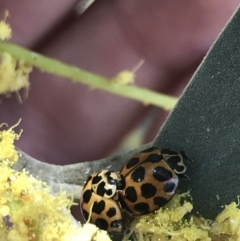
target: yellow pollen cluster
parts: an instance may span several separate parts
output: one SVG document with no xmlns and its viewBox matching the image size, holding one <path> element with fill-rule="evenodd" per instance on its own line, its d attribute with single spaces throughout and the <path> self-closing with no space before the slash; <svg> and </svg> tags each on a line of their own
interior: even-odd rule
<svg viewBox="0 0 240 241">
<path fill-rule="evenodd" d="M 93 241 L 102 240 L 111 241 L 106 231 L 99 230 L 95 225 L 87 224 L 83 226 L 75 220 L 73 218 L 70 214 L 70 207 L 74 203 L 63 191 L 55 195 L 51 195 L 47 185 L 31 176 L 26 171 L 18 172 L 12 169 L 11 165 L 19 158 L 14 146 L 14 141 L 18 139 L 20 135 L 13 132 L 14 126 L 6 130 L 0 131 L 0 152 L 1 156 L 0 161 L 0 232 L 0 239 L 6 241 L 80 241 Z"/>
<path fill-rule="evenodd" d="M 32 66 L 31 66 L 27 64 L 23 61 L 18 61 L 13 59 L 11 55 L 7 53 L 4 53 L 0 55 L 0 94 L 6 94 L 20 90 L 22 88 L 28 88 L 29 86 L 29 75 L 32 70 Z"/>
<path fill-rule="evenodd" d="M 7 40 L 11 38 L 12 32 L 10 25 L 7 23 L 6 22 L 7 16 L 8 18 L 9 13 L 10 12 L 6 11 L 4 20 L 2 21 L 0 21 L 0 40 Z"/>
<path fill-rule="evenodd" d="M 240 214 L 239 203 L 232 202 L 230 205 L 226 205 L 222 212 L 217 216 L 215 221 L 207 220 L 206 219 L 194 216 L 185 217 L 186 214 L 191 212 L 193 205 L 188 201 L 180 202 L 180 199 L 189 197 L 189 194 L 176 195 L 172 201 L 164 207 L 154 213 L 140 217 L 138 221 L 132 225 L 132 231 L 135 231 L 138 241 L 144 241 L 148 240 L 155 241 L 161 240 L 162 241 L 214 241 L 218 240 L 225 241 L 239 241 L 240 233 Z"/>
<path fill-rule="evenodd" d="M 29 86 L 29 75 L 32 70 L 32 66 L 24 62 L 23 60 L 19 61 L 15 60 L 10 54 L 6 53 L 1 53 L 0 56 L 0 94 L 8 95 L 9 93 L 16 92 L 18 93 L 19 90 L 23 88 L 28 88 Z M 9 14 L 7 10 L 5 14 L 5 19 L 2 21 L 0 21 L 0 40 L 8 40 L 11 36 L 11 30 L 10 25 L 6 23 L 6 19 Z M 20 95 L 18 95 L 20 102 L 21 100 Z"/>
<path fill-rule="evenodd" d="M 18 123 L 7 130 L 4 130 L 0 131 L 0 161 L 2 161 L 2 162 L 6 160 L 8 163 L 9 164 L 14 164 L 18 159 L 18 153 L 14 145 L 14 141 L 19 139 L 21 133 L 18 134 L 13 131 L 13 128 L 18 125 L 20 121 Z M 2 124 L 0 127 L 7 126 L 6 124 Z"/>
</svg>

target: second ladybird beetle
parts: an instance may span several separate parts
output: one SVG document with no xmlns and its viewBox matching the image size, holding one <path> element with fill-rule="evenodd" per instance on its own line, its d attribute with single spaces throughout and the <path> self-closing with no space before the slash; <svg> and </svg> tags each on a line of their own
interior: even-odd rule
<svg viewBox="0 0 240 241">
<path fill-rule="evenodd" d="M 147 214 L 156 210 L 163 206 L 172 199 L 175 193 L 179 183 L 179 177 L 186 176 L 185 174 L 187 167 L 192 161 L 184 152 L 177 152 L 166 149 L 160 149 L 152 147 L 138 153 L 125 163 L 120 172 L 114 172 L 107 170 L 103 170 L 90 175 L 83 188 L 80 205 L 84 218 L 88 220 L 90 214 L 90 221 L 100 228 L 109 232 L 121 232 L 124 225 L 123 214 L 126 213 L 133 216 L 137 216 Z"/>
</svg>

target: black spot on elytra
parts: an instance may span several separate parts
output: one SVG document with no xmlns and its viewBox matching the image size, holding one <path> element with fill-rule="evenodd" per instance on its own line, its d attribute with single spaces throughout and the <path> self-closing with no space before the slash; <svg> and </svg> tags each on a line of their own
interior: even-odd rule
<svg viewBox="0 0 240 241">
<path fill-rule="evenodd" d="M 154 200 L 154 204 L 160 207 L 164 206 L 169 200 L 166 199 L 162 197 L 158 196 L 159 197 L 155 197 Z"/>
<path fill-rule="evenodd" d="M 84 189 L 87 184 L 92 178 L 92 176 L 90 175 L 84 185 L 83 188 Z"/>
<path fill-rule="evenodd" d="M 111 218 L 112 217 L 115 215 L 116 215 L 116 209 L 113 207 L 109 208 L 109 209 L 106 214 L 107 214 L 107 216 Z"/>
<path fill-rule="evenodd" d="M 96 184 L 100 182 L 102 178 L 101 176 L 95 176 L 94 178 L 93 176 L 92 184 Z"/>
<path fill-rule="evenodd" d="M 91 198 L 92 194 L 92 191 L 90 190 L 86 190 L 83 194 L 82 198 L 83 196 L 83 202 L 88 203 Z"/>
<path fill-rule="evenodd" d="M 96 190 L 98 195 L 103 196 L 104 196 L 104 195 L 106 192 L 105 186 L 105 182 L 103 180 L 99 185 L 98 183 L 97 189 L 98 190 Z"/>
<path fill-rule="evenodd" d="M 95 221 L 95 225 L 101 229 L 106 230 L 108 229 L 108 223 L 105 219 L 99 218 L 98 217 Z"/>
<path fill-rule="evenodd" d="M 163 187 L 163 190 L 167 193 L 171 193 L 175 188 L 176 184 L 172 182 L 168 182 L 170 183 L 165 183 Z"/>
<path fill-rule="evenodd" d="M 92 212 L 99 214 L 101 214 L 101 213 L 105 208 L 105 201 L 101 200 L 103 201 L 98 202 L 94 202 L 93 209 L 92 207 Z"/>
<path fill-rule="evenodd" d="M 172 177 L 172 172 L 167 170 L 163 167 L 162 166 L 158 166 L 154 168 L 153 171 L 153 176 L 157 181 L 162 182 L 170 180 Z"/>
<path fill-rule="evenodd" d="M 149 212 L 149 205 L 146 203 L 140 202 L 142 203 L 138 203 L 134 205 L 134 208 L 136 211 L 141 213 L 144 214 Z"/>
<path fill-rule="evenodd" d="M 113 194 L 112 190 L 110 189 L 109 188 L 106 192 L 107 195 L 110 196 Z"/>
<path fill-rule="evenodd" d="M 135 188 L 131 186 L 129 186 L 125 191 L 125 198 L 131 202 L 136 202 L 137 200 L 137 194 Z"/>
<path fill-rule="evenodd" d="M 82 209 L 82 213 L 86 221 L 87 219 L 88 221 L 89 215 L 89 214 L 86 210 Z"/>
<path fill-rule="evenodd" d="M 134 182 L 142 182 L 140 181 L 144 180 L 145 176 L 145 168 L 144 168 L 141 166 L 139 166 L 139 167 L 135 169 L 132 173 L 131 177 Z"/>
<path fill-rule="evenodd" d="M 122 226 L 122 221 L 120 218 L 119 220 L 115 220 L 111 222 L 110 226 L 114 228 L 121 228 Z"/>
<path fill-rule="evenodd" d="M 141 151 L 141 153 L 146 153 L 151 152 L 158 149 L 159 148 L 153 147 L 151 147 L 147 149 Z"/>
<path fill-rule="evenodd" d="M 127 163 L 125 167 L 128 169 L 131 168 L 139 163 L 139 161 L 140 161 L 138 157 L 134 157 L 130 159 L 128 163 Z"/>
<path fill-rule="evenodd" d="M 162 155 L 156 154 L 152 154 L 148 156 L 144 162 L 159 163 L 157 162 L 163 161 L 163 159 Z"/>
<path fill-rule="evenodd" d="M 150 183 L 146 183 L 142 185 L 141 188 L 141 194 L 144 198 L 149 199 L 147 198 L 151 198 L 155 196 L 157 191 L 156 187 Z"/>
</svg>

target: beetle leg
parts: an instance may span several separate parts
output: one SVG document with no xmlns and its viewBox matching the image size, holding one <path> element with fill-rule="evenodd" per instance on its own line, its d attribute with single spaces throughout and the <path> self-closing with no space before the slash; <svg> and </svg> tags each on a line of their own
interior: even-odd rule
<svg viewBox="0 0 240 241">
<path fill-rule="evenodd" d="M 122 190 L 117 190 L 114 196 L 113 197 L 114 200 L 118 200 L 119 199 L 119 195 L 125 196 L 125 192 Z"/>
</svg>

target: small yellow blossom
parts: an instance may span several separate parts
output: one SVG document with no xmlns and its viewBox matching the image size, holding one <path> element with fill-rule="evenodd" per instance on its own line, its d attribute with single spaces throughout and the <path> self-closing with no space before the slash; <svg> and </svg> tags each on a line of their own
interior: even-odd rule
<svg viewBox="0 0 240 241">
<path fill-rule="evenodd" d="M 131 71 L 126 70 L 122 71 L 116 75 L 116 76 L 111 79 L 111 83 L 115 85 L 119 85 L 130 84 L 134 83 L 135 75 L 136 71 L 143 65 L 144 61 L 145 60 L 141 60 L 139 64 Z"/>
<path fill-rule="evenodd" d="M 15 229 L 11 229 L 7 235 L 8 236 L 4 239 L 7 241 L 24 241 L 28 240 L 28 238 L 27 234 L 24 234 L 19 231 L 20 230 Z"/>
<path fill-rule="evenodd" d="M 171 219 L 174 223 L 175 222 L 181 221 L 186 214 L 191 212 L 193 208 L 192 204 L 190 202 L 186 202 L 181 206 L 180 206 L 173 210 L 175 211 L 171 213 L 172 217 L 171 215 Z"/>
<path fill-rule="evenodd" d="M 93 237 L 94 241 L 111 241 L 110 237 L 109 236 L 106 231 L 102 230 L 97 230 L 97 232 L 95 232 L 94 239 Z"/>
<path fill-rule="evenodd" d="M 6 216 L 10 214 L 10 208 L 6 205 L 1 205 L 0 208 L 0 215 L 2 216 Z"/>
<path fill-rule="evenodd" d="M 9 13 L 10 12 L 6 11 L 4 20 L 2 21 L 0 21 L 0 40 L 6 40 L 10 39 L 12 35 L 12 31 L 10 25 L 7 23 L 6 22 L 7 16 L 8 18 Z"/>
<path fill-rule="evenodd" d="M 186 200 L 182 205 L 179 199 L 190 194 L 182 194 L 180 195 L 176 195 L 173 200 L 168 203 L 165 207 L 161 208 L 154 214 L 150 214 L 143 216 L 133 223 L 131 228 L 133 233 L 135 231 L 139 241 L 145 241 L 149 240 L 154 241 L 168 241 L 170 236 L 172 241 L 214 241 L 218 240 L 225 241 L 239 241 L 240 233 L 240 210 L 238 207 L 240 203 L 240 197 L 238 197 L 238 203 L 233 202 L 229 205 L 226 205 L 222 212 L 217 216 L 215 221 L 208 220 L 201 217 L 191 216 L 186 220 L 184 216 L 191 211 L 193 207 L 191 203 Z M 128 236 L 123 240 L 127 240 Z"/>
<path fill-rule="evenodd" d="M 216 217 L 216 221 L 213 224 L 211 231 L 212 232 L 216 234 L 226 234 L 232 236 L 236 236 L 240 237 L 240 209 L 238 208 L 239 204 L 239 200 L 238 203 L 232 202 L 230 205 L 226 205 L 223 211 Z"/>
<path fill-rule="evenodd" d="M 192 204 L 186 200 L 183 204 L 180 204 L 180 199 L 184 195 L 176 195 L 172 201 L 167 205 L 165 207 L 161 208 L 153 214 L 146 215 L 141 217 L 139 221 L 135 227 L 137 231 L 141 233 L 148 234 L 152 233 L 151 240 L 157 240 L 159 239 L 164 240 L 168 240 L 169 236 L 171 236 L 173 240 L 194 241 L 199 239 L 199 237 L 207 237 L 208 233 L 197 228 L 194 223 L 192 219 L 188 220 L 184 220 L 184 216 L 192 210 Z M 189 196 L 188 192 L 185 196 Z"/>
<path fill-rule="evenodd" d="M 18 160 L 18 153 L 15 148 L 14 143 L 15 140 L 18 140 L 21 134 L 21 132 L 18 134 L 16 134 L 12 129 L 18 125 L 20 121 L 17 124 L 9 128 L 10 129 L 0 131 L 0 162 L 5 160 L 9 161 L 7 162 L 12 165 L 13 164 Z M 1 127 L 4 125 L 2 124 L 0 127 Z M 1 176 L 0 178 L 1 180 Z"/>
<path fill-rule="evenodd" d="M 121 71 L 118 75 L 111 79 L 111 82 L 114 84 L 130 84 L 134 83 L 135 75 L 133 72 L 125 70 L 126 71 Z"/>
<path fill-rule="evenodd" d="M 172 241 L 185 240 L 183 241 L 194 240 L 209 241 L 212 239 L 208 236 L 208 232 L 204 230 L 202 230 L 198 227 L 196 227 L 193 225 L 192 225 L 188 227 L 183 227 L 181 231 L 181 237 L 174 236 L 172 239 Z"/>
<path fill-rule="evenodd" d="M 22 88 L 28 88 L 29 86 L 29 75 L 32 70 L 32 66 L 29 65 L 23 61 L 18 61 L 13 59 L 11 55 L 7 53 L 3 53 L 0 57 L 1 57 L 0 66 L 0 94 L 6 94 L 12 92 L 18 91 Z"/>
<path fill-rule="evenodd" d="M 83 225 L 84 232 L 83 230 L 81 238 L 81 240 L 92 241 L 90 240 L 103 241 L 111 241 L 111 240 L 108 235 L 106 231 L 100 230 L 94 225 L 89 223 L 87 223 Z"/>
</svg>

